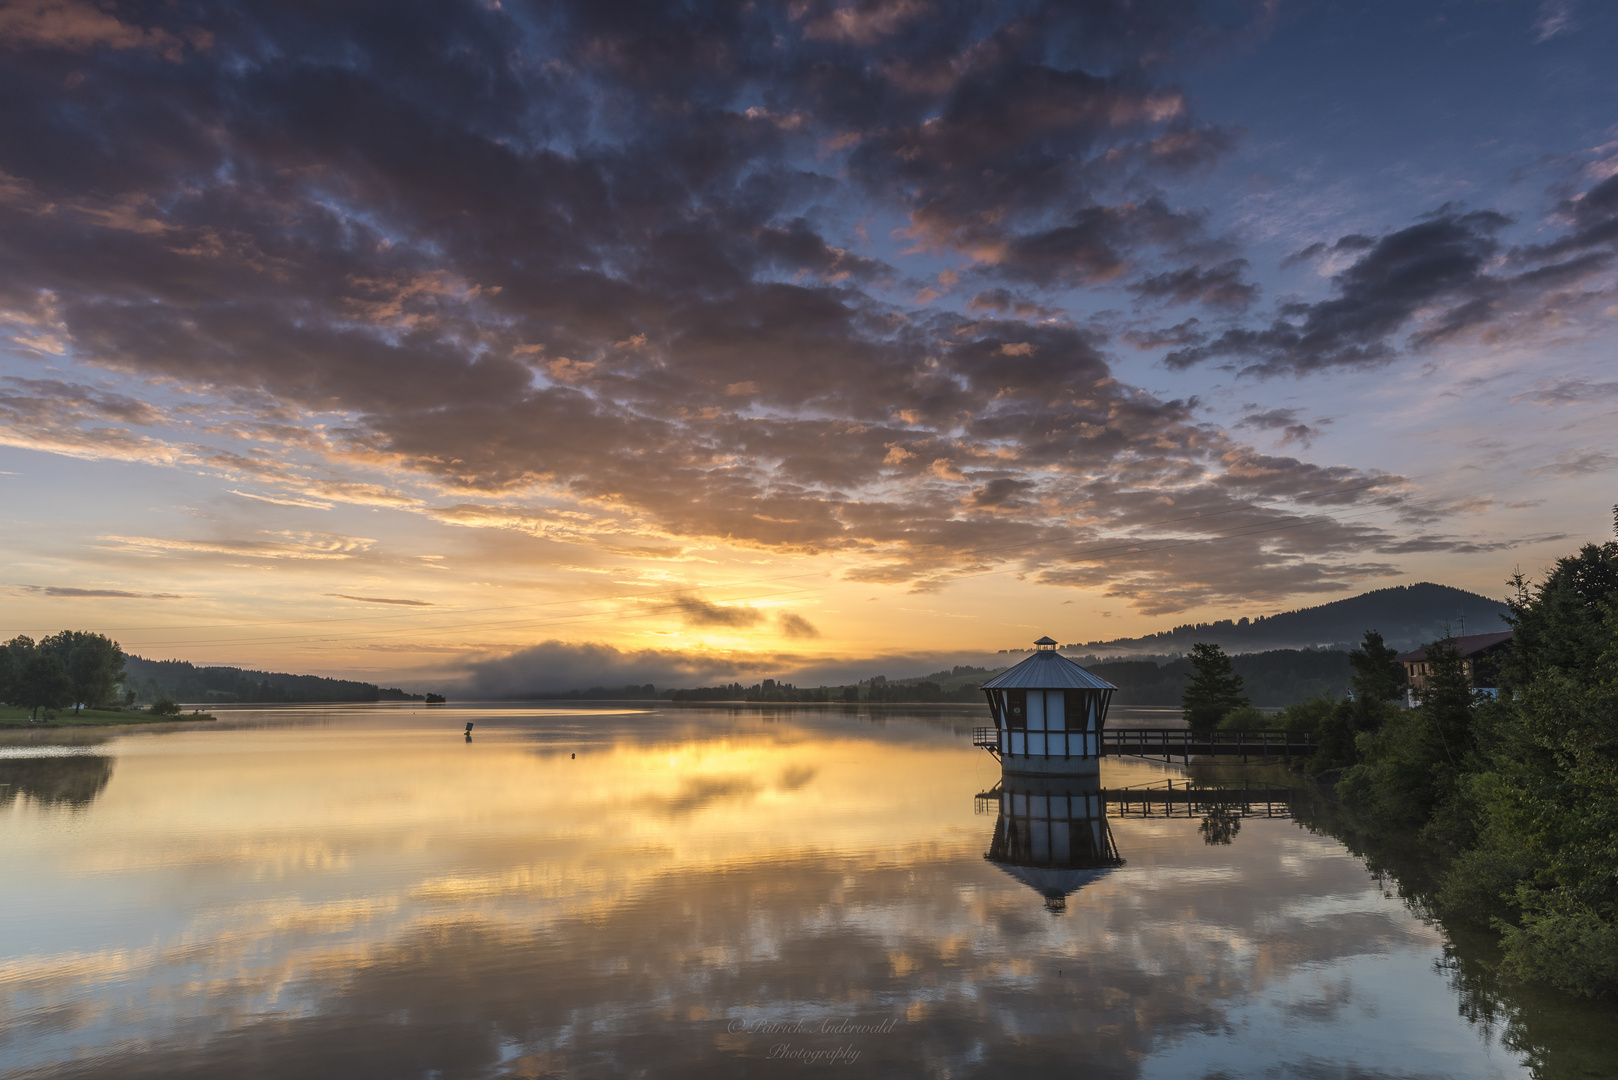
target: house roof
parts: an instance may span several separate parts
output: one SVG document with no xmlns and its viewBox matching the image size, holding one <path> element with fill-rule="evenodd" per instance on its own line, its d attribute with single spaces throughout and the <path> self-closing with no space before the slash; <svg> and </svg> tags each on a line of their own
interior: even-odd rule
<svg viewBox="0 0 1618 1080">
<path fill-rule="evenodd" d="M 1443 643 L 1453 646 L 1463 658 L 1475 655 L 1495 647 L 1513 638 L 1513 631 L 1507 631 L 1445 639 Z M 1401 662 L 1424 661 L 1427 657 L 1425 647 L 1397 655 L 1395 659 Z"/>
<path fill-rule="evenodd" d="M 1114 685 L 1094 675 L 1073 661 L 1050 649 L 1041 649 L 1006 671 L 982 684 L 983 689 L 1117 689 Z"/>
</svg>

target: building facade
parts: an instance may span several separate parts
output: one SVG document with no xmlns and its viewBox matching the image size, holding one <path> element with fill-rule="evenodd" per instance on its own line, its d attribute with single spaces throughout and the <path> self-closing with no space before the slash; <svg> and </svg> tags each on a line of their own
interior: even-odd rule
<svg viewBox="0 0 1618 1080">
<path fill-rule="evenodd" d="M 1100 739 L 1114 686 L 1058 653 L 1056 641 L 1042 636 L 1031 656 L 982 685 L 994 718 L 1001 766 L 1006 774 L 1064 776 L 1099 774 Z"/>
<path fill-rule="evenodd" d="M 1496 682 L 1496 664 L 1500 654 L 1509 648 L 1514 632 L 1508 631 L 1451 638 L 1438 643 L 1452 647 L 1460 654 L 1464 671 L 1469 684 L 1476 690 L 1492 690 Z M 1404 666 L 1407 680 L 1407 696 L 1411 704 L 1418 702 L 1429 674 L 1428 648 L 1424 647 L 1397 655 L 1396 660 Z"/>
</svg>

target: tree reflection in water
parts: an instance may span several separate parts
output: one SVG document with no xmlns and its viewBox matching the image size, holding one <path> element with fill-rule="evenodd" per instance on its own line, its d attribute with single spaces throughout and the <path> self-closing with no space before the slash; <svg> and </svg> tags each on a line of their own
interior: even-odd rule
<svg viewBox="0 0 1618 1080">
<path fill-rule="evenodd" d="M 1398 896 L 1417 917 L 1443 927 L 1448 940 L 1438 965 L 1459 997 L 1458 1013 L 1488 1037 L 1523 1055 L 1536 1080 L 1565 1080 L 1618 1076 L 1618 1030 L 1612 1002 L 1594 1002 L 1523 982 L 1501 972 L 1498 943 L 1488 934 L 1445 926 L 1432 912 L 1440 855 L 1416 833 L 1387 830 L 1362 819 L 1333 797 L 1329 784 L 1310 790 L 1311 798 L 1294 798 L 1293 815 L 1302 828 L 1340 840 L 1351 853 L 1364 861 L 1368 870 L 1390 896 Z"/>
<path fill-rule="evenodd" d="M 89 806 L 107 786 L 113 771 L 113 759 L 107 756 L 83 754 L 0 758 L 0 810 L 9 807 L 21 797 L 27 797 L 44 806 L 80 810 Z"/>
<path fill-rule="evenodd" d="M 1204 843 L 1211 846 L 1218 845 L 1230 845 L 1241 830 L 1241 822 L 1239 814 L 1223 809 L 1216 809 L 1203 817 L 1199 827 Z"/>
</svg>

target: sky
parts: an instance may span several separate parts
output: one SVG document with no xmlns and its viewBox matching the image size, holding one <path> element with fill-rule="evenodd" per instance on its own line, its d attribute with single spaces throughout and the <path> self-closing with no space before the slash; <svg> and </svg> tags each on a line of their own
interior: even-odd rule
<svg viewBox="0 0 1618 1080">
<path fill-rule="evenodd" d="M 1073 643 L 1294 608 L 1424 579 L 1503 597 L 1506 577 L 1610 536 L 1618 451 L 1618 9 L 1588 0 L 943 2 L 939 1 L 228 4 L 0 0 L 0 634 L 97 629 L 139 655 L 378 679 L 411 687 L 464 678 L 502 692 L 621 680 L 676 685 L 765 676 L 830 681 L 1024 647 L 1043 633 Z"/>
</svg>

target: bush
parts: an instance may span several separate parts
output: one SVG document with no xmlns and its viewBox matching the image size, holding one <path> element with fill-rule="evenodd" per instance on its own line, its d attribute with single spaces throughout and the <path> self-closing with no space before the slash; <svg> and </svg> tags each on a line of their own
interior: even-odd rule
<svg viewBox="0 0 1618 1080">
<path fill-rule="evenodd" d="M 1225 713 L 1218 725 L 1219 730 L 1238 731 L 1255 731 L 1270 728 L 1274 726 L 1259 708 L 1250 704 L 1237 707 Z"/>
<path fill-rule="evenodd" d="M 1518 577 L 1516 599 L 1509 602 L 1516 634 L 1500 665 L 1500 697 L 1475 703 L 1453 648 L 1428 647 L 1429 671 L 1421 708 L 1407 711 L 1376 702 L 1382 719 L 1368 714 L 1354 741 L 1359 763 L 1348 769 L 1336 789 L 1347 805 L 1358 807 L 1385 835 L 1419 843 L 1438 879 L 1431 910 L 1455 923 L 1492 927 L 1500 936 L 1503 972 L 1593 998 L 1618 996 L 1618 737 L 1618 542 L 1588 546 L 1558 563 L 1535 589 Z"/>
<path fill-rule="evenodd" d="M 150 712 L 156 715 L 165 716 L 178 716 L 181 712 L 181 706 L 171 698 L 164 697 L 159 699 L 150 706 Z"/>
<path fill-rule="evenodd" d="M 1505 925 L 1503 967 L 1522 978 L 1550 983 L 1585 996 L 1596 997 L 1608 995 L 1618 983 L 1618 926 L 1585 907 L 1562 913 L 1525 917 L 1521 927 Z"/>
</svg>

